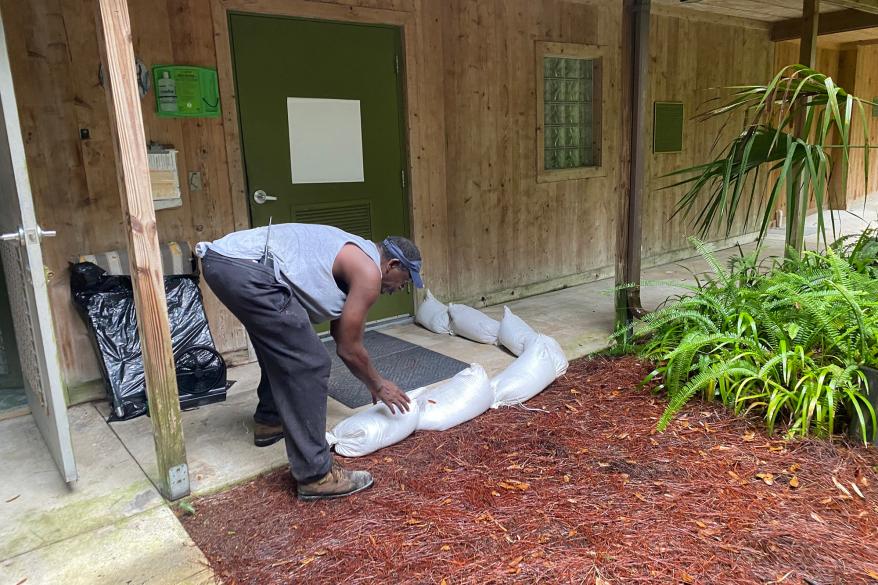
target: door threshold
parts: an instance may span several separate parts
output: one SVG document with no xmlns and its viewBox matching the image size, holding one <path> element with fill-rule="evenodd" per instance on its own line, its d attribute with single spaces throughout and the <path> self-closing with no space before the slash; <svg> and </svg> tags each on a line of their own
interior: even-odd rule
<svg viewBox="0 0 878 585">
<path fill-rule="evenodd" d="M 31 413 L 30 407 L 26 405 L 22 406 L 16 407 L 0 411 L 0 421 L 21 417 L 27 415 Z"/>
<path fill-rule="evenodd" d="M 369 331 L 388 327 L 393 325 L 414 323 L 414 315 L 401 315 L 399 316 L 391 317 L 371 322 L 366 324 L 365 331 Z"/>
<path fill-rule="evenodd" d="M 390 317 L 369 322 L 366 325 L 364 331 L 370 331 L 377 330 L 396 325 L 406 324 L 414 322 L 414 315 L 399 315 L 401 316 Z M 327 331 L 319 334 L 320 341 L 324 341 L 330 338 L 330 332 Z"/>
</svg>

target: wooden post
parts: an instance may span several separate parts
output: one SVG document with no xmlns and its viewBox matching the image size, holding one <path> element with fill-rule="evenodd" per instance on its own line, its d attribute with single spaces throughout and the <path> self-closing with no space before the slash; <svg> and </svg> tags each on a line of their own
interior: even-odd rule
<svg viewBox="0 0 878 585">
<path fill-rule="evenodd" d="M 811 190 L 804 188 L 801 172 L 795 172 L 789 179 L 795 191 L 794 195 L 790 198 L 791 206 L 787 211 L 786 240 L 787 245 L 799 253 L 804 249 L 804 218 L 807 213 Z M 813 68 L 816 62 L 819 10 L 819 0 L 803 0 L 802 33 L 800 43 L 800 64 Z M 799 136 L 804 125 L 804 116 L 800 114 L 795 123 L 795 134 Z"/>
<path fill-rule="evenodd" d="M 650 0 L 626 0 L 623 4 L 621 48 L 623 64 L 621 98 L 623 104 L 621 126 L 621 194 L 618 213 L 619 223 L 617 234 L 616 265 L 616 286 L 635 284 L 633 288 L 616 291 L 615 299 L 617 328 L 628 324 L 632 316 L 639 316 L 643 311 L 641 304 L 639 288 L 641 265 L 642 227 L 642 201 L 645 184 L 645 139 L 648 109 Z"/>
<path fill-rule="evenodd" d="M 150 418 L 152 422 L 160 490 L 167 499 L 174 500 L 189 494 L 189 480 L 179 404 L 155 214 L 153 204 L 140 99 L 137 86 L 127 0 L 98 0 L 98 29 L 105 75 L 113 141 L 115 146 L 117 175 L 125 224 L 128 234 L 128 248 L 139 334 L 143 358 Z"/>
<path fill-rule="evenodd" d="M 819 0 L 803 0 L 802 31 L 800 49 L 800 63 L 813 68 L 816 63 L 819 17 Z"/>
<path fill-rule="evenodd" d="M 614 296 L 615 318 L 615 331 L 628 326 L 631 320 L 628 305 L 627 291 L 617 288 L 626 284 L 627 270 L 627 249 L 629 224 L 628 217 L 630 202 L 630 191 L 631 119 L 632 101 L 631 97 L 633 62 L 633 22 L 634 0 L 624 0 L 622 4 L 621 33 L 621 61 L 622 65 L 620 95 L 620 164 L 615 255 L 615 282 L 616 288 Z"/>
<path fill-rule="evenodd" d="M 646 144 L 647 128 L 650 109 L 649 97 L 650 87 L 650 34 L 651 4 L 650 0 L 638 0 L 635 5 L 634 40 L 635 54 L 633 86 L 632 136 L 631 141 L 631 200 L 628 217 L 629 225 L 627 252 L 628 256 L 627 267 L 629 282 L 638 285 L 629 291 L 629 310 L 635 318 L 644 314 L 640 298 L 640 290 L 642 250 L 642 204 L 646 188 Z"/>
</svg>

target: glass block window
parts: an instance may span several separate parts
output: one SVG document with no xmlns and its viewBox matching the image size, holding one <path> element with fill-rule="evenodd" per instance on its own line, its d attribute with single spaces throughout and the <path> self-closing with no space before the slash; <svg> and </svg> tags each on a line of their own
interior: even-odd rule
<svg viewBox="0 0 878 585">
<path fill-rule="evenodd" d="M 543 61 L 544 137 L 544 170 L 556 170 L 600 166 L 600 153 L 596 147 L 595 108 L 595 87 L 596 59 L 586 59 L 550 56 L 544 56 Z"/>
</svg>

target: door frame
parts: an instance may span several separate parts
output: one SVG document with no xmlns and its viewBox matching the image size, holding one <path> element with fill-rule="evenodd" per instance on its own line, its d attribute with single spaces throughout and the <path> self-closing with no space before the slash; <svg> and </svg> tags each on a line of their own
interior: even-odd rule
<svg viewBox="0 0 878 585">
<path fill-rule="evenodd" d="M 275 222 L 310 220 L 295 217 L 300 211 L 367 205 L 371 227 L 368 234 L 353 232 L 378 242 L 386 235 L 411 236 L 412 228 L 409 183 L 409 165 L 404 80 L 402 28 L 393 24 L 352 22 L 227 10 L 229 30 L 246 193 L 244 198 L 252 228 L 265 226 L 273 213 Z M 363 162 L 366 166 L 366 180 L 319 185 L 289 184 L 289 157 L 276 158 L 276 153 L 289 147 L 289 138 L 276 133 L 249 135 L 257 126 L 265 133 L 265 118 L 257 113 L 265 108 L 287 119 L 287 106 L 280 112 L 278 98 L 288 106 L 289 96 L 330 97 L 363 100 L 362 123 L 362 147 Z M 413 319 L 416 310 L 414 285 L 401 294 L 390 297 L 384 294 L 370 309 L 366 321 L 370 328 Z M 311 83 L 309 70 L 315 66 L 340 71 L 351 65 L 349 57 L 361 68 L 353 82 L 343 74 L 334 81 L 316 79 Z M 282 50 L 304 55 L 310 46 L 319 53 L 320 43 L 336 47 L 327 57 L 317 57 L 319 65 L 301 60 L 277 59 L 276 51 Z M 277 206 L 264 208 L 254 203 L 252 194 L 263 188 L 280 199 Z M 261 45 L 257 40 L 267 35 L 275 35 L 278 44 Z M 330 324 L 322 323 L 313 326 L 319 335 L 326 332 Z M 282 73 L 266 76 L 260 68 L 273 67 Z M 286 37 L 300 37 L 292 47 L 287 45 Z M 255 162 L 267 156 L 273 161 L 271 165 Z M 391 135 L 381 135 L 389 128 L 394 129 Z M 361 43 L 366 55 L 358 49 Z M 304 84 L 295 82 L 301 76 Z"/>
<path fill-rule="evenodd" d="M 415 221 L 413 183 L 427 173 L 426 162 L 412 156 L 412 129 L 418 122 L 417 100 L 410 99 L 417 85 L 416 49 L 417 19 L 414 12 L 359 7 L 308 0 L 211 0 L 216 55 L 229 178 L 232 195 L 234 230 L 250 229 L 251 225 L 247 187 L 242 149 L 229 25 L 229 12 L 237 12 L 272 16 L 300 18 L 356 24 L 380 24 L 399 28 L 402 42 L 403 80 L 401 91 L 401 101 L 403 126 L 403 168 L 407 178 L 404 192 L 407 202 L 404 211 L 410 237 L 414 240 L 417 236 Z M 414 295 L 414 311 L 418 304 L 418 297 Z"/>
</svg>

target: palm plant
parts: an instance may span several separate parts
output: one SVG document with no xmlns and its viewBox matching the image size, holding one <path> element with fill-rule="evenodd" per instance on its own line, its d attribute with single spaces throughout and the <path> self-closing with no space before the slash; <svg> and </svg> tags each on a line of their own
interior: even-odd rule
<svg viewBox="0 0 878 585">
<path fill-rule="evenodd" d="M 741 133 L 722 149 L 717 157 L 707 163 L 678 170 L 670 174 L 687 177 L 665 188 L 684 186 L 688 189 L 676 205 L 675 213 L 695 214 L 695 223 L 702 238 L 715 226 L 724 226 L 728 237 L 740 209 L 746 206 L 747 219 L 754 210 L 760 219 L 759 242 L 763 239 L 784 190 L 788 213 L 786 239 L 787 247 L 799 251 L 803 249 L 804 223 L 808 208 L 808 197 L 812 197 L 818 213 L 818 235 L 827 243 L 823 212 L 827 203 L 834 158 L 839 160 L 840 180 L 836 182 L 842 193 L 846 192 L 850 148 L 864 148 L 864 178 L 868 184 L 869 132 L 863 104 L 868 102 L 850 94 L 835 84 L 830 77 L 802 65 L 793 65 L 782 68 L 767 85 L 730 86 L 728 95 L 720 104 L 695 117 L 699 121 L 726 116 L 726 125 L 743 112 L 743 127 Z M 849 141 L 855 108 L 862 123 L 864 144 L 855 146 Z M 773 181 L 769 180 L 764 191 L 759 178 L 774 173 Z M 706 198 L 699 196 L 705 192 L 709 194 Z"/>
</svg>

